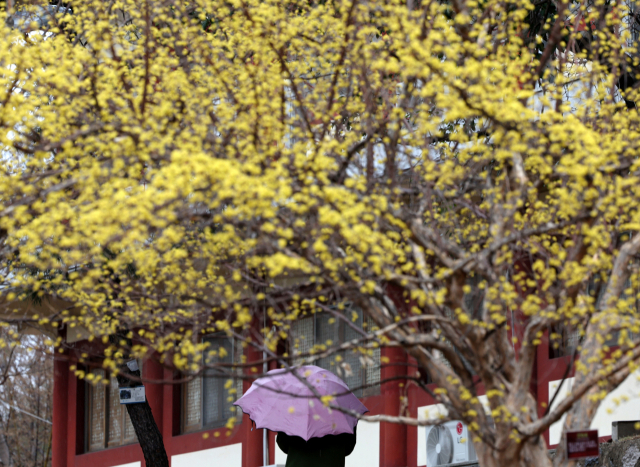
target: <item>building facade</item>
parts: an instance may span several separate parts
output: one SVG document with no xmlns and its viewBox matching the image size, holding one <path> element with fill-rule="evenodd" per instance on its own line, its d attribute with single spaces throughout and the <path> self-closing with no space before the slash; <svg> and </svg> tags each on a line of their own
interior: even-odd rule
<svg viewBox="0 0 640 467">
<path fill-rule="evenodd" d="M 263 465 L 263 430 L 255 429 L 248 416 L 243 415 L 232 429 L 225 427 L 232 401 L 215 378 L 178 382 L 178 375 L 149 358 L 142 365 L 143 379 L 156 382 L 146 384 L 146 394 L 157 424 L 163 435 L 166 450 L 172 467 L 257 467 Z M 115 386 L 101 384 L 93 385 L 76 377 L 73 351 L 58 357 L 55 362 L 53 421 L 53 467 L 142 467 L 144 463 L 142 454 L 125 411 L 111 392 Z M 382 414 L 396 415 L 402 410 L 419 419 L 432 416 L 438 408 L 433 399 L 419 387 L 397 378 L 416 371 L 416 367 L 400 348 L 383 348 L 377 361 L 378 373 L 368 377 L 365 370 L 357 383 L 368 382 L 367 389 L 358 393 L 371 415 Z M 347 467 L 426 467 L 426 428 L 387 423 L 370 423 L 360 422 L 358 426 L 358 442 L 352 455 L 347 458 Z M 555 406 L 571 388 L 570 355 L 565 355 L 548 345 L 548 331 L 538 349 L 536 367 L 531 389 L 538 401 L 539 414 L 543 415 L 552 399 Z M 632 376 L 604 401 L 591 425 L 598 429 L 602 441 L 610 438 L 612 421 L 640 419 L 640 384 L 636 375 Z M 287 457 L 276 446 L 274 433 L 268 432 L 269 465 L 284 465 Z M 560 441 L 561 424 L 557 423 L 544 434 L 549 448 L 554 448 Z M 244 354 L 248 362 L 261 360 L 261 354 L 244 348 Z M 248 390 L 250 381 L 237 378 L 237 393 Z M 77 352 L 81 352 L 88 342 L 75 343 Z M 516 334 L 519 329 L 518 323 L 512 321 Z"/>
</svg>

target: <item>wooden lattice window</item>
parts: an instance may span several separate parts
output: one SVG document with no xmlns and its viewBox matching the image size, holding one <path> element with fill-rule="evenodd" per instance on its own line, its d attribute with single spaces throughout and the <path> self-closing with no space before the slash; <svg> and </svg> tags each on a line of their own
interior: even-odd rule
<svg viewBox="0 0 640 467">
<path fill-rule="evenodd" d="M 359 309 L 349 308 L 346 312 L 346 318 L 350 320 L 351 325 L 327 312 L 318 312 L 310 316 L 299 318 L 292 323 L 290 333 L 290 352 L 293 364 L 301 364 L 303 357 L 316 345 L 325 345 L 329 348 L 361 337 L 362 335 L 356 328 L 363 329 L 363 322 L 367 323 L 366 329 L 371 329 L 374 323 L 369 317 L 363 319 L 363 313 Z M 358 397 L 379 394 L 380 372 L 380 347 L 369 353 L 363 354 L 356 349 L 344 351 L 315 361 L 315 365 L 319 366 L 335 373 L 342 378 Z M 341 362 L 336 362 L 336 355 L 340 356 Z"/>
<path fill-rule="evenodd" d="M 93 373 L 98 382 L 93 384 L 87 383 L 87 436 L 87 451 L 95 451 L 111 447 L 135 443 L 137 440 L 134 429 L 125 406 L 119 403 L 118 385 L 115 378 L 105 379 L 105 370 L 94 370 Z"/>
<path fill-rule="evenodd" d="M 223 369 L 208 368 L 201 375 L 194 378 L 182 386 L 182 432 L 190 432 L 208 428 L 223 426 L 230 417 L 239 415 L 241 410 L 232 404 L 242 395 L 242 379 L 239 377 L 241 369 Z M 208 350 L 215 350 L 215 355 L 203 357 L 203 364 L 209 367 L 218 363 L 224 363 L 229 364 L 241 361 L 242 349 L 241 345 L 224 334 L 214 334 L 204 339 L 211 344 Z M 238 375 L 230 378 L 229 372 Z M 233 383 L 227 388 L 230 379 Z"/>
</svg>

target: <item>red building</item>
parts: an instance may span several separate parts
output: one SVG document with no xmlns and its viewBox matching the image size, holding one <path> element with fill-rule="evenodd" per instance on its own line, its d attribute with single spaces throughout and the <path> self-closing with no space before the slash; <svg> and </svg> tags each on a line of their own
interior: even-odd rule
<svg viewBox="0 0 640 467">
<path fill-rule="evenodd" d="M 227 467 L 257 467 L 263 465 L 263 430 L 252 429 L 252 424 L 246 415 L 230 430 L 224 426 L 231 407 L 218 383 L 197 379 L 189 383 L 169 384 L 177 375 L 151 359 L 142 365 L 143 378 L 158 382 L 146 385 L 147 398 L 161 432 L 172 467 L 222 466 Z M 92 385 L 75 377 L 74 360 L 88 344 L 85 340 L 72 344 L 76 348 L 56 359 L 53 419 L 53 467 L 142 467 L 143 457 L 126 413 L 115 397 L 110 397 L 112 387 L 104 384 Z M 358 368 L 360 381 L 370 384 L 360 398 L 373 414 L 397 414 L 402 403 L 413 417 L 424 418 L 429 410 L 436 408 L 432 399 L 415 385 L 397 380 L 380 385 L 375 383 L 416 371 L 415 367 L 400 348 L 381 349 L 381 355 L 375 356 L 377 370 Z M 417 467 L 426 465 L 426 429 L 387 423 L 377 424 L 360 422 L 358 428 L 358 443 L 353 454 L 347 458 L 347 467 Z M 538 347 L 535 377 L 531 389 L 539 401 L 539 411 L 542 416 L 567 368 L 570 357 L 559 355 L 545 341 Z M 637 378 L 633 376 L 601 406 L 594 423 L 603 439 L 611 435 L 611 420 L 637 420 L 640 414 L 640 401 L 631 398 L 626 404 L 616 405 L 613 399 L 640 393 Z M 274 433 L 268 433 L 269 464 L 284 464 L 286 457 L 276 446 Z M 544 435 L 551 449 L 559 442 L 559 423 Z M 556 400 L 560 400 L 570 387 L 571 377 L 564 384 Z M 245 354 L 249 362 L 259 360 L 261 355 L 250 352 Z M 238 380 L 238 391 L 247 389 L 251 382 Z M 315 335 L 323 328 L 316 322 Z M 235 354 L 231 346 L 229 354 Z"/>
</svg>

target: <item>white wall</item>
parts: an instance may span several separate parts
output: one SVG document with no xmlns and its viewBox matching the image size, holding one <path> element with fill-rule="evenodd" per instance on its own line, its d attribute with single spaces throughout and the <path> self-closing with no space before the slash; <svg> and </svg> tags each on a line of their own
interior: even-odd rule
<svg viewBox="0 0 640 467">
<path fill-rule="evenodd" d="M 357 442 L 353 452 L 346 458 L 345 467 L 379 467 L 380 463 L 380 423 L 370 423 L 359 421 L 357 427 Z M 275 464 L 285 465 L 286 461 L 286 454 L 280 450 L 276 443 Z"/>
<path fill-rule="evenodd" d="M 380 423 L 370 423 L 359 421 L 357 427 L 357 443 L 351 455 L 346 458 L 345 467 L 379 467 L 380 463 Z M 403 449 L 404 445 L 398 448 Z"/>
<path fill-rule="evenodd" d="M 113 467 L 141 467 L 141 462 L 139 461 L 135 462 L 126 464 L 119 465 Z"/>
<path fill-rule="evenodd" d="M 210 467 L 214 466 L 235 467 L 242 467 L 242 443 L 236 444 L 178 455 L 171 456 L 171 467 Z"/>
<path fill-rule="evenodd" d="M 434 405 L 418 407 L 417 412 L 417 417 L 419 421 L 428 420 L 436 421 L 441 418 L 446 417 L 448 411 L 443 404 L 435 404 Z M 417 426 L 417 463 L 418 467 L 422 466 L 426 466 L 427 462 L 426 451 L 426 431 L 427 427 L 423 426 Z M 478 398 L 480 402 L 485 408 L 485 412 L 489 412 L 488 400 L 486 396 L 479 396 Z"/>
<path fill-rule="evenodd" d="M 591 424 L 590 429 L 598 429 L 600 436 L 611 436 L 612 421 L 629 421 L 640 420 L 640 371 L 632 374 L 614 391 L 607 396 L 601 403 Z M 550 445 L 559 444 L 565 417 L 564 416 L 550 427 L 549 436 Z M 554 409 L 571 391 L 574 378 L 567 378 L 551 408 Z M 549 382 L 549 401 L 552 398 L 558 387 L 561 380 Z"/>
<path fill-rule="evenodd" d="M 287 456 L 278 446 L 276 442 L 275 445 L 275 464 L 280 464 L 285 465 Z"/>
</svg>

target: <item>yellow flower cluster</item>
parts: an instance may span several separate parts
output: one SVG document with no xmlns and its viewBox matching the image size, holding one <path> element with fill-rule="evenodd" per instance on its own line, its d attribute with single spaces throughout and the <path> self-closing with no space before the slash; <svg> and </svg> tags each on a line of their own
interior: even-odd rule
<svg viewBox="0 0 640 467">
<path fill-rule="evenodd" d="M 0 228 L 5 307 L 8 314 L 26 301 L 62 300 L 65 304 L 33 318 L 44 326 L 65 324 L 69 338 L 97 339 L 107 345 L 104 367 L 114 368 L 128 352 L 138 357 L 155 351 L 181 371 L 198 372 L 207 356 L 225 357 L 223 348 L 210 350 L 200 336 L 218 331 L 251 344 L 250 329 L 267 325 L 261 345 L 271 353 L 282 350 L 297 319 L 355 302 L 377 324 L 364 333 L 378 344 L 404 344 L 436 377 L 442 399 L 457 405 L 473 428 L 481 415 L 471 377 L 483 379 L 493 414 L 512 427 L 529 417 L 528 404 L 508 393 L 524 380 L 516 378 L 516 353 L 538 345 L 548 327 L 553 345 L 566 347 L 568 334 L 577 333 L 590 347 L 578 369 L 613 369 L 608 344 L 634 349 L 640 281 L 635 261 L 640 227 L 640 132 L 635 90 L 622 88 L 621 73 L 639 64 L 630 59 L 636 49 L 619 15 L 585 4 L 541 25 L 540 33 L 530 28 L 536 5 L 528 1 L 441 2 L 332 0 L 195 0 L 175 2 L 111 1 L 70 2 L 71 10 L 53 16 L 46 31 L 15 30 L 0 22 L 0 152 Z M 589 48 L 571 24 L 594 24 L 601 20 L 613 26 L 595 31 Z M 513 335 L 513 310 L 524 316 L 530 332 Z M 311 345 L 312 353 L 326 353 L 337 341 Z M 449 359 L 449 367 L 437 362 L 436 347 Z M 108 341 L 124 329 L 129 341 Z M 359 354 L 371 354 L 371 346 L 356 344 Z M 466 363 L 446 351 L 452 344 Z"/>
</svg>

